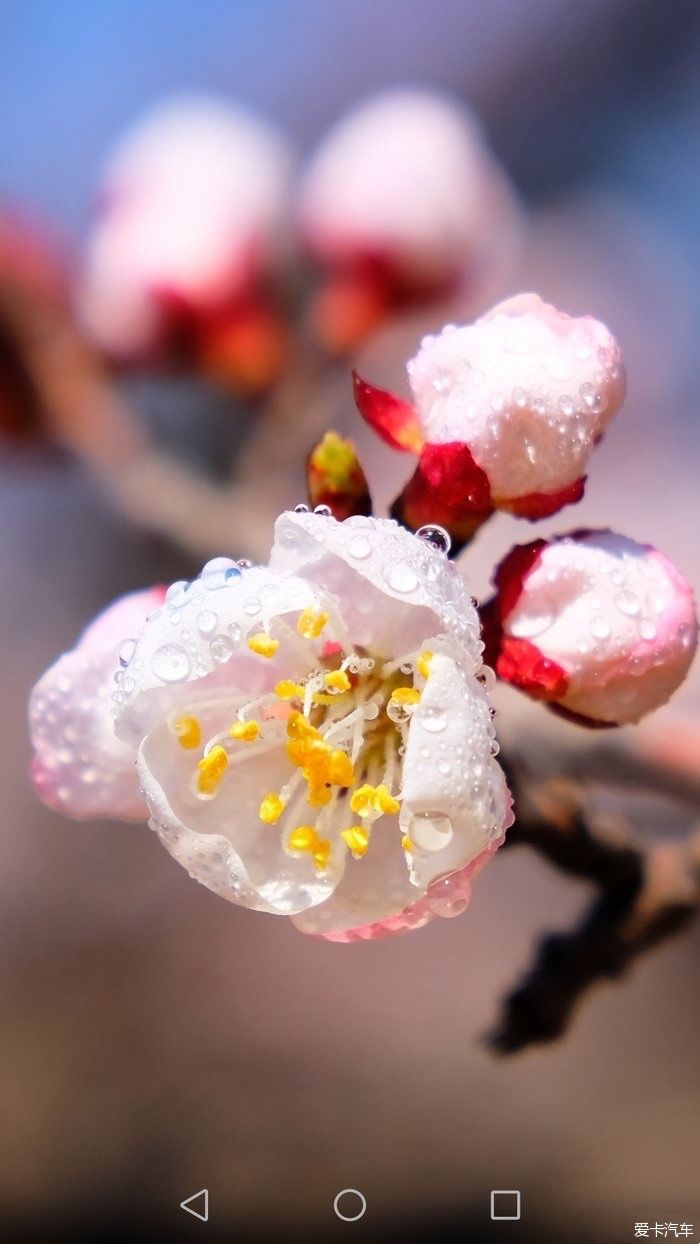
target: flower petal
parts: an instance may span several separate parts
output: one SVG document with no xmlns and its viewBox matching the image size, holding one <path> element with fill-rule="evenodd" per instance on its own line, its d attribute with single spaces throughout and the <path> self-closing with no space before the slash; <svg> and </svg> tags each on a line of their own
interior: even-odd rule
<svg viewBox="0 0 700 1244">
<path fill-rule="evenodd" d="M 207 563 L 198 579 L 169 587 L 163 608 L 149 619 L 119 686 L 116 722 L 117 735 L 137 746 L 150 728 L 183 698 L 183 685 L 197 682 L 197 697 L 219 688 L 234 692 L 262 693 L 283 678 L 305 672 L 303 644 L 292 625 L 279 631 L 279 645 L 273 660 L 253 654 L 246 645 L 246 637 L 263 632 L 273 621 L 322 604 L 322 591 L 292 576 L 282 576 L 265 568 L 254 567 L 242 570 L 231 559 L 219 558 Z M 311 664 L 313 653 L 309 645 L 308 660 Z"/>
<path fill-rule="evenodd" d="M 29 713 L 31 740 L 36 752 L 31 775 L 38 794 L 48 806 L 76 817 L 112 816 L 125 819 L 146 820 L 146 809 L 138 791 L 135 749 L 119 740 L 114 734 L 113 711 L 114 674 L 119 669 L 118 650 L 121 643 L 138 635 L 148 613 L 162 602 L 164 589 L 156 588 L 123 596 L 101 614 L 84 633 L 73 650 L 59 658 L 41 678 L 32 692 Z"/>
<path fill-rule="evenodd" d="M 396 655 L 413 650 L 443 627 L 476 657 L 481 650 L 479 624 L 464 575 L 437 550 L 391 520 L 353 517 L 340 524 L 331 518 L 310 513 L 286 512 L 277 519 L 270 567 L 278 573 L 296 574 L 332 594 L 354 642 L 380 655 Z"/>
<path fill-rule="evenodd" d="M 400 817 L 402 830 L 413 844 L 412 870 L 419 889 L 425 891 L 432 882 L 465 867 L 484 851 L 502 840 L 506 829 L 512 822 L 511 801 L 503 772 L 495 757 L 495 737 L 486 688 L 468 671 L 464 670 L 447 648 L 434 654 L 423 694 L 410 722 L 403 771 L 403 797 Z"/>
<path fill-rule="evenodd" d="M 240 742 L 213 798 L 201 799 L 192 791 L 192 778 L 201 752 L 184 751 L 163 719 L 150 730 L 139 751 L 138 772 L 151 815 L 151 824 L 165 847 L 192 876 L 220 896 L 243 906 L 286 916 L 326 899 L 333 891 L 342 872 L 344 852 L 333 852 L 327 873 L 318 874 L 309 855 L 298 858 L 287 854 L 282 845 L 290 829 L 299 823 L 292 805 L 275 824 L 264 824 L 259 817 L 260 803 L 270 790 L 280 789 L 289 776 L 290 767 L 285 752 L 286 733 L 282 722 L 265 722 L 263 743 Z M 225 696 L 200 704 L 189 697 L 184 700 L 189 713 L 197 716 L 205 740 L 228 728 L 242 702 Z M 311 813 L 303 800 L 296 808 L 300 818 Z"/>
<path fill-rule="evenodd" d="M 357 372 L 353 372 L 353 383 L 355 402 L 360 413 L 365 421 L 385 443 L 398 450 L 419 453 L 424 443 L 424 439 L 415 409 L 411 403 L 364 380 Z"/>
</svg>

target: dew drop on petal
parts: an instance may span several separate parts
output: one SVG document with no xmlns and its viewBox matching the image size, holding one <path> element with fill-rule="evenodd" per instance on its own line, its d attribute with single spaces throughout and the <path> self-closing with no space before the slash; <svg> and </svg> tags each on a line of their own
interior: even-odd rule
<svg viewBox="0 0 700 1244">
<path fill-rule="evenodd" d="M 123 667 L 128 666 L 134 654 L 137 645 L 135 639 L 127 639 L 119 646 L 118 655 L 119 664 Z"/>
<path fill-rule="evenodd" d="M 260 612 L 261 604 L 259 597 L 251 596 L 243 603 L 243 611 L 249 616 L 255 616 Z"/>
<path fill-rule="evenodd" d="M 451 548 L 451 537 L 445 528 L 436 524 L 427 524 L 419 528 L 415 533 L 418 538 L 423 540 L 438 552 L 447 555 Z"/>
<path fill-rule="evenodd" d="M 219 663 L 224 663 L 229 659 L 234 650 L 234 643 L 226 636 L 222 635 L 218 635 L 210 642 L 210 652 L 214 660 Z"/>
<path fill-rule="evenodd" d="M 628 590 L 624 590 L 617 594 L 616 601 L 617 606 L 622 613 L 631 617 L 636 616 L 640 611 L 640 603 L 638 597 L 632 592 Z"/>
<path fill-rule="evenodd" d="M 204 635 L 212 634 L 216 628 L 218 619 L 216 614 L 210 610 L 202 610 L 197 616 L 197 625 L 200 632 Z"/>
<path fill-rule="evenodd" d="M 593 619 L 590 629 L 592 636 L 597 639 L 602 640 L 609 638 L 612 630 L 606 620 L 602 617 L 597 617 Z"/>
<path fill-rule="evenodd" d="M 184 648 L 175 644 L 165 644 L 156 650 L 151 661 L 151 667 L 154 674 L 164 682 L 176 682 L 184 680 L 190 671 L 190 659 Z"/>
<path fill-rule="evenodd" d="M 415 572 L 409 564 L 402 562 L 391 563 L 386 569 L 385 574 L 387 585 L 397 592 L 404 594 L 415 591 L 418 585 L 418 578 Z"/>
<path fill-rule="evenodd" d="M 451 819 L 443 813 L 437 812 L 427 812 L 413 815 L 410 823 L 409 836 L 417 847 L 428 852 L 438 851 L 448 845 L 453 836 L 453 827 Z"/>
<path fill-rule="evenodd" d="M 642 618 L 638 627 L 641 638 L 648 641 L 654 640 L 657 636 L 657 630 L 656 626 L 652 620 L 648 618 Z"/>
<path fill-rule="evenodd" d="M 355 559 L 360 560 L 366 559 L 371 553 L 371 545 L 368 539 L 362 536 L 357 536 L 350 540 L 347 550 L 349 556 Z"/>
<path fill-rule="evenodd" d="M 431 733 L 440 733 L 445 730 L 447 723 L 447 715 L 443 709 L 436 706 L 427 706 L 421 713 L 420 718 L 421 724 L 425 730 Z"/>
</svg>

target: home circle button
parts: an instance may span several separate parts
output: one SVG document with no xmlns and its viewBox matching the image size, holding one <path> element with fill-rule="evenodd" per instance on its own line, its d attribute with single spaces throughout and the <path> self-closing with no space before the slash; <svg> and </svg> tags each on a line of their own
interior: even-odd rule
<svg viewBox="0 0 700 1244">
<path fill-rule="evenodd" d="M 354 1188 L 347 1188 L 340 1191 L 336 1196 L 333 1203 L 334 1211 L 338 1218 L 346 1222 L 355 1222 L 362 1218 L 366 1211 L 367 1203 L 363 1194 Z"/>
</svg>

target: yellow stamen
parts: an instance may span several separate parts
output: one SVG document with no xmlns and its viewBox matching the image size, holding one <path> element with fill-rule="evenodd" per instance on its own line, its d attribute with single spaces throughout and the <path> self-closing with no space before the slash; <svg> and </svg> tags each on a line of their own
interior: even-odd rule
<svg viewBox="0 0 700 1244">
<path fill-rule="evenodd" d="M 273 639 L 264 632 L 259 632 L 248 639 L 247 646 L 251 651 L 268 659 L 274 657 L 280 645 L 280 641 Z"/>
<path fill-rule="evenodd" d="M 315 639 L 319 637 L 326 625 L 329 619 L 329 614 L 321 611 L 317 611 L 310 607 L 306 607 L 300 614 L 297 624 L 297 630 L 305 639 Z"/>
<path fill-rule="evenodd" d="M 376 788 L 375 797 L 375 807 L 384 814 L 396 814 L 400 809 L 400 803 L 391 793 L 385 785 L 381 784 Z"/>
<path fill-rule="evenodd" d="M 374 812 L 385 814 L 394 814 L 399 811 L 400 804 L 391 794 L 387 787 L 382 784 L 376 787 L 366 784 L 357 789 L 351 797 L 350 802 L 351 810 L 363 818 L 370 816 Z"/>
<path fill-rule="evenodd" d="M 404 835 L 401 840 L 401 845 L 404 851 L 410 854 L 413 852 L 414 848 L 413 844 L 410 838 L 406 835 Z"/>
<path fill-rule="evenodd" d="M 318 840 L 318 836 L 315 829 L 310 826 L 299 826 L 290 833 L 288 840 L 288 847 L 292 850 L 302 852 L 312 851 L 316 847 Z"/>
<path fill-rule="evenodd" d="M 256 720 L 244 721 L 237 720 L 229 729 L 229 733 L 232 738 L 243 741 L 251 742 L 259 738 L 261 734 L 261 726 Z"/>
<path fill-rule="evenodd" d="M 293 711 L 290 716 L 287 723 L 287 734 L 290 739 L 321 739 L 320 732 L 311 725 L 307 718 L 299 711 Z"/>
<path fill-rule="evenodd" d="M 425 650 L 420 654 L 416 663 L 416 667 L 421 676 L 426 679 L 428 678 L 434 654 L 430 651 Z"/>
<path fill-rule="evenodd" d="M 274 792 L 269 792 L 263 799 L 260 805 L 258 814 L 260 819 L 267 824 L 275 824 L 284 810 L 285 804 L 278 794 Z"/>
<path fill-rule="evenodd" d="M 220 745 L 215 745 L 198 763 L 197 789 L 202 794 L 212 795 L 216 792 L 229 763 L 228 755 L 225 749 Z"/>
<path fill-rule="evenodd" d="M 340 835 L 347 845 L 355 858 L 360 858 L 366 854 L 369 843 L 369 832 L 363 825 L 356 825 L 343 830 Z"/>
<path fill-rule="evenodd" d="M 295 698 L 303 699 L 304 695 L 304 689 L 300 684 L 290 680 L 282 680 L 276 684 L 274 690 L 276 695 L 283 700 L 287 700 Z"/>
<path fill-rule="evenodd" d="M 322 871 L 326 869 L 332 849 L 330 840 L 324 839 L 318 839 L 316 847 L 313 853 L 313 859 L 317 870 Z"/>
<path fill-rule="evenodd" d="M 339 749 L 333 749 L 330 754 L 328 771 L 329 775 L 328 780 L 334 785 L 341 787 L 349 787 L 355 782 L 355 772 L 351 761 L 348 755 L 343 751 Z"/>
<path fill-rule="evenodd" d="M 332 792 L 328 786 L 324 785 L 316 785 L 310 782 L 308 790 L 307 801 L 310 806 L 315 807 L 319 807 L 326 806 L 331 800 L 332 796 Z"/>
<path fill-rule="evenodd" d="M 325 684 L 328 689 L 339 693 L 346 692 L 350 689 L 351 685 L 350 680 L 346 672 L 342 670 L 336 670 L 326 674 L 324 680 Z"/>
<path fill-rule="evenodd" d="M 181 747 L 188 750 L 198 748 L 202 741 L 202 732 L 199 720 L 193 716 L 182 716 L 177 719 L 174 724 L 174 729 L 178 737 L 178 741 Z"/>
<path fill-rule="evenodd" d="M 411 688 L 405 687 L 394 690 L 390 698 L 390 703 L 403 706 L 418 703 L 421 697 L 420 692 L 415 688 Z"/>
</svg>

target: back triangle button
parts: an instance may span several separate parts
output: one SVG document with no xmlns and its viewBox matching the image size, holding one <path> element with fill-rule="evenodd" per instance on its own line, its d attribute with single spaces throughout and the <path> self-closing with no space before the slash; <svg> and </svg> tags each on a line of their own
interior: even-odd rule
<svg viewBox="0 0 700 1244">
<path fill-rule="evenodd" d="M 204 1222 L 208 1222 L 209 1212 L 209 1194 L 207 1189 L 203 1189 L 180 1202 L 180 1208 Z M 199 1203 L 197 1207 L 194 1206 L 197 1201 Z"/>
</svg>

